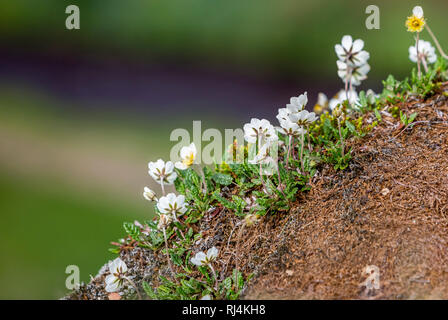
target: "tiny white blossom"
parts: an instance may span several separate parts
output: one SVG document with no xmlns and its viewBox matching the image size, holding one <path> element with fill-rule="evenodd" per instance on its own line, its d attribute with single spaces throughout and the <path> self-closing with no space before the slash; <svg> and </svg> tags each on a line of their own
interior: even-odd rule
<svg viewBox="0 0 448 320">
<path fill-rule="evenodd" d="M 276 117 L 280 123 L 283 121 L 289 120 L 289 116 L 291 112 L 287 109 L 289 108 L 279 108 L 278 111 L 278 115 Z"/>
<path fill-rule="evenodd" d="M 215 247 L 211 247 L 207 252 L 207 254 L 201 251 L 197 253 L 196 254 L 190 261 L 195 265 L 198 266 L 209 265 L 217 258 L 218 254 L 218 249 Z"/>
<path fill-rule="evenodd" d="M 329 109 L 333 111 L 337 106 L 342 104 L 343 102 L 347 100 L 347 94 L 345 90 L 340 90 L 329 102 Z M 349 90 L 348 92 L 348 96 L 349 104 L 351 105 L 355 105 L 358 101 L 358 95 L 356 91 L 354 90 Z"/>
<path fill-rule="evenodd" d="M 177 173 L 174 170 L 174 165 L 171 161 L 167 161 L 166 163 L 161 159 L 160 159 L 155 162 L 149 162 L 148 164 L 148 168 L 149 168 L 148 172 L 152 178 L 158 182 L 159 184 L 163 182 L 163 184 L 168 185 L 169 185 L 173 184 L 177 177 Z"/>
<path fill-rule="evenodd" d="M 204 296 L 199 300 L 212 300 L 211 296 L 208 294 Z"/>
<path fill-rule="evenodd" d="M 304 93 L 297 97 L 292 97 L 290 100 L 290 104 L 287 104 L 286 107 L 290 113 L 296 113 L 302 111 L 306 105 L 308 101 L 307 96 L 307 92 L 304 92 Z"/>
<path fill-rule="evenodd" d="M 437 55 L 435 49 L 431 44 L 429 41 L 419 40 L 418 43 L 418 52 L 420 57 L 427 63 L 432 64 L 436 62 L 437 60 Z M 417 49 L 415 45 L 409 47 L 409 58 L 412 62 L 417 63 Z"/>
<path fill-rule="evenodd" d="M 244 137 L 247 142 L 251 143 L 255 143 L 260 140 L 262 143 L 276 141 L 278 138 L 275 128 L 271 125 L 269 121 L 265 119 L 259 120 L 261 119 L 252 118 L 250 123 L 244 124 Z"/>
<path fill-rule="evenodd" d="M 173 193 L 169 193 L 169 194 L 160 198 L 157 204 L 157 207 L 161 214 L 171 214 L 175 222 L 176 220 L 177 222 L 177 217 L 183 214 L 187 211 L 187 208 L 185 202 L 185 198 L 182 194 L 177 196 Z"/>
<path fill-rule="evenodd" d="M 115 260 L 109 262 L 109 269 L 110 273 L 105 279 L 106 286 L 105 290 L 108 292 L 116 292 L 119 290 L 123 283 L 125 278 L 125 274 L 127 271 L 127 267 L 125 263 L 120 258 L 116 258 Z"/>
<path fill-rule="evenodd" d="M 154 191 L 147 187 L 144 187 L 144 190 L 143 195 L 146 200 L 151 201 L 157 201 L 156 193 Z"/>
<path fill-rule="evenodd" d="M 350 77 L 352 85 L 356 86 L 361 84 L 361 81 L 367 79 L 367 74 L 370 70 L 370 65 L 366 63 L 363 64 L 358 66 L 350 66 L 345 63 L 345 62 L 338 60 L 337 59 L 338 75 L 342 80 L 344 82 L 346 82 Z"/>
<path fill-rule="evenodd" d="M 280 121 L 280 127 L 277 128 L 278 132 L 282 133 L 281 134 L 293 137 L 298 137 L 301 133 L 301 127 L 296 123 L 289 120 L 289 117 L 288 119 Z"/>
<path fill-rule="evenodd" d="M 263 163 L 264 160 L 268 157 L 269 153 L 269 146 L 266 142 L 265 144 L 263 144 L 254 158 L 248 161 L 251 164 L 256 164 Z"/>
<path fill-rule="evenodd" d="M 289 118 L 291 122 L 297 123 L 300 126 L 307 125 L 317 120 L 317 117 L 315 113 L 314 112 L 310 112 L 306 110 L 303 110 L 297 113 L 290 114 Z"/>
<path fill-rule="evenodd" d="M 364 46 L 364 41 L 360 39 L 354 41 L 350 35 L 345 35 L 342 39 L 341 44 L 335 44 L 335 51 L 339 59 L 344 62 L 348 62 L 350 66 L 358 66 L 362 65 L 366 63 L 370 56 L 368 52 L 364 50 L 362 50 Z"/>
<path fill-rule="evenodd" d="M 184 147 L 181 148 L 180 155 L 182 160 L 175 163 L 175 167 L 181 170 L 185 170 L 193 165 L 197 155 L 197 149 L 194 143 L 192 143 L 188 146 Z"/>
</svg>

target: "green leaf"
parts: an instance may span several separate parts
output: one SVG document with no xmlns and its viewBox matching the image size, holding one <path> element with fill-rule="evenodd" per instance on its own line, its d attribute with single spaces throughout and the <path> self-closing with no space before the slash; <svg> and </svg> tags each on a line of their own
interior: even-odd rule
<svg viewBox="0 0 448 320">
<path fill-rule="evenodd" d="M 217 172 L 212 175 L 212 179 L 218 184 L 225 186 L 226 186 L 230 185 L 233 181 L 233 178 L 229 175 Z"/>
</svg>

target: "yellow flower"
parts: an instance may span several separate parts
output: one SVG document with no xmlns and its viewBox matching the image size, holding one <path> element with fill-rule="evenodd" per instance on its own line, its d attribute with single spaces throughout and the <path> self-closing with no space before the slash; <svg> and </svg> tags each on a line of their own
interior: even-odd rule
<svg viewBox="0 0 448 320">
<path fill-rule="evenodd" d="M 417 6 L 413 8 L 413 15 L 407 18 L 407 19 L 405 24 L 408 29 L 409 32 L 421 32 L 425 26 L 425 22 L 423 10 L 420 6 Z"/>
<path fill-rule="evenodd" d="M 425 23 L 425 19 L 423 18 L 419 18 L 413 15 L 407 18 L 406 23 L 407 30 L 410 32 L 420 32 L 423 30 Z"/>
</svg>

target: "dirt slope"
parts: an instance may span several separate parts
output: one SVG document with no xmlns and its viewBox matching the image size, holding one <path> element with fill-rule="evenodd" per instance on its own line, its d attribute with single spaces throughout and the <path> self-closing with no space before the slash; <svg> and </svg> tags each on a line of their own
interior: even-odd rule
<svg viewBox="0 0 448 320">
<path fill-rule="evenodd" d="M 314 179 L 314 186 L 308 195 L 299 202 L 291 214 L 283 217 L 263 235 L 268 240 L 263 245 L 268 247 L 260 261 L 264 261 L 259 275 L 246 292 L 245 299 L 267 298 L 272 299 L 361 299 L 365 298 L 386 299 L 448 299 L 448 111 L 447 98 L 441 94 L 427 101 L 411 101 L 400 107 L 409 112 L 419 112 L 414 127 L 405 129 L 398 120 L 391 117 L 383 116 L 383 122 L 371 135 L 353 143 L 353 162 L 345 172 L 334 174 L 325 173 Z M 379 289 L 368 290 L 360 284 L 367 278 L 364 268 L 370 264 L 379 267 Z"/>
<path fill-rule="evenodd" d="M 405 127 L 387 112 L 383 112 L 381 123 L 368 135 L 351 142 L 353 159 L 348 169 L 337 172 L 327 165 L 313 178 L 311 192 L 302 194 L 291 211 L 265 216 L 254 226 L 247 226 L 231 212 L 221 207 L 206 213 L 199 226 L 193 226 L 203 235 L 195 245 L 194 252 L 216 246 L 221 257 L 215 262 L 219 280 L 229 276 L 235 268 L 247 275 L 252 273 L 256 275 L 242 293 L 244 299 L 448 299 L 448 98 L 442 94 L 425 101 L 411 99 L 399 106 L 405 113 L 419 112 L 413 125 Z M 154 287 L 158 285 L 160 275 L 170 275 L 163 254 L 131 245 L 122 249 L 120 256 L 128 266 L 130 275 L 141 289 L 142 279 Z M 104 278 L 108 273 L 106 266 L 90 283 L 66 297 L 70 299 L 110 299 L 104 289 Z M 365 270 L 367 266 L 379 272 L 378 286 L 370 291 L 362 284 L 368 276 Z"/>
</svg>

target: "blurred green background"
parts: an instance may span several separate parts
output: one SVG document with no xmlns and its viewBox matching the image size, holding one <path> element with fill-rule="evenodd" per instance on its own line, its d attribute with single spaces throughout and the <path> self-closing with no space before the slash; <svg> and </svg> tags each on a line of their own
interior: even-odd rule
<svg viewBox="0 0 448 320">
<path fill-rule="evenodd" d="M 299 1 L 289 0 L 167 0 L 163 1 L 127 0 L 87 0 L 83 1 L 41 0 L 14 0 L 0 3 L 0 251 L 0 299 L 54 299 L 65 295 L 65 268 L 72 263 L 80 267 L 82 280 L 87 281 L 112 255 L 107 252 L 111 242 L 123 236 L 122 221 L 144 220 L 152 215 L 152 206 L 140 196 L 145 185 L 158 189 L 147 174 L 147 162 L 162 157 L 167 159 L 174 142 L 169 141 L 170 132 L 176 128 L 192 129 L 192 120 L 203 120 L 203 128 L 238 128 L 252 117 L 274 119 L 277 109 L 287 103 L 290 97 L 308 90 L 312 106 L 319 91 L 332 95 L 343 86 L 336 74 L 334 46 L 345 34 L 364 39 L 371 58 L 372 70 L 360 89 L 381 89 L 381 80 L 391 73 L 400 78 L 406 76 L 414 65 L 408 60 L 408 47 L 413 44 L 412 35 L 406 32 L 404 22 L 414 5 L 421 4 L 432 29 L 438 34 L 441 44 L 447 46 L 446 21 L 447 1 L 342 1 L 320 0 Z M 81 13 L 81 29 L 69 31 L 65 27 L 65 7 L 70 4 L 79 5 Z M 367 30 L 365 8 L 372 3 L 380 7 L 381 30 Z M 421 37 L 430 41 L 425 31 Z"/>
</svg>

